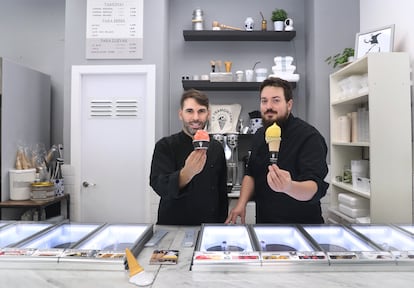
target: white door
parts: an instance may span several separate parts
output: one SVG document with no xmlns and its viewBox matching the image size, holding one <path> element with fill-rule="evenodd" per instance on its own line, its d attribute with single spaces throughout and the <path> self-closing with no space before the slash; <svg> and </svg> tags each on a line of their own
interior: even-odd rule
<svg viewBox="0 0 414 288">
<path fill-rule="evenodd" d="M 146 223 L 150 221 L 150 193 L 149 180 L 150 164 L 154 145 L 155 113 L 155 65 L 101 65 L 97 66 L 72 66 L 71 137 L 71 164 L 75 169 L 75 186 L 71 200 L 72 209 L 71 217 L 72 221 L 93 222 L 123 222 Z"/>
</svg>

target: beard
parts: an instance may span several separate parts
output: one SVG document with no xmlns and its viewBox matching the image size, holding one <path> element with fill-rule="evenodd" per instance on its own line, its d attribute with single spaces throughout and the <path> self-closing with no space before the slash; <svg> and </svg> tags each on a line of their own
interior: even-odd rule
<svg viewBox="0 0 414 288">
<path fill-rule="evenodd" d="M 184 121 L 183 126 L 183 130 L 189 135 L 194 136 L 197 131 L 197 130 L 201 130 L 205 128 L 206 124 L 206 122 L 198 121 L 192 121 L 194 122 L 189 122 L 185 123 Z M 194 124 L 198 124 L 199 128 L 194 128 L 190 127 Z"/>
<path fill-rule="evenodd" d="M 265 129 L 275 123 L 279 126 L 283 126 L 283 125 L 287 120 L 289 116 L 289 112 L 287 110 L 285 114 L 280 114 L 274 111 L 269 109 L 263 114 L 262 115 L 262 124 L 265 128 Z M 274 113 L 272 114 L 277 116 L 273 118 L 266 118 L 266 114 L 268 113 Z"/>
</svg>

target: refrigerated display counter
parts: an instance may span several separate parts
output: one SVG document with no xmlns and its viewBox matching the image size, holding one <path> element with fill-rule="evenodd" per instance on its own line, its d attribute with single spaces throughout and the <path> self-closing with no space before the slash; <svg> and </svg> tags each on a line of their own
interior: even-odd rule
<svg viewBox="0 0 414 288">
<path fill-rule="evenodd" d="M 154 226 L 154 239 L 159 231 L 168 232 L 159 242 L 155 242 L 151 238 L 148 243 L 158 243 L 154 245 L 145 245 L 138 254 L 137 259 L 146 272 L 152 274 L 154 278 L 153 284 L 147 287 L 166 287 L 170 286 L 179 287 L 247 287 L 264 286 L 288 288 L 293 287 L 306 287 L 310 288 L 323 287 L 404 287 L 414 283 L 414 269 L 408 265 L 400 269 L 401 265 L 395 264 L 396 269 L 389 265 L 380 264 L 376 266 L 368 262 L 363 262 L 356 263 L 351 261 L 346 265 L 334 265 L 328 260 L 325 264 L 317 265 L 320 269 L 302 270 L 301 265 L 309 266 L 309 262 L 296 261 L 287 259 L 286 263 L 280 264 L 265 262 L 266 253 L 293 252 L 296 251 L 274 251 L 279 249 L 288 250 L 314 250 L 323 249 L 303 232 L 300 225 L 254 225 L 243 228 L 232 225 L 212 225 L 207 231 L 204 243 L 200 227 L 160 226 Z M 81 258 L 74 262 L 70 263 L 59 262 L 53 267 L 34 268 L 27 263 L 21 262 L 20 267 L 4 265 L 0 267 L 0 277 L 2 285 L 9 287 L 38 287 L 44 288 L 61 287 L 66 288 L 75 286 L 79 288 L 94 287 L 131 287 L 128 271 L 118 268 L 123 265 L 117 265 L 118 269 L 103 269 L 101 265 L 80 265 Z M 213 252 L 232 252 L 241 253 L 240 248 L 248 252 L 259 253 L 259 264 L 242 264 L 237 262 L 243 259 L 221 265 L 220 269 L 213 269 L 215 265 L 207 265 L 194 269 L 193 261 L 196 251 Z M 155 265 L 150 263 L 151 256 L 156 249 L 170 249 L 179 251 L 178 263 L 173 265 L 161 264 Z M 347 246 L 346 241 L 354 241 L 354 235 L 369 247 L 371 247 L 366 237 L 350 227 L 343 229 L 351 234 L 346 237 L 345 242 L 330 240 L 328 244 L 338 245 L 352 250 L 354 244 Z M 189 245 L 186 240 L 187 230 L 195 231 L 198 236 L 193 245 Z M 341 233 L 331 233 L 331 236 L 344 237 Z M 293 262 L 293 268 L 287 269 L 289 260 Z M 112 243 L 103 243 L 99 248 L 106 247 Z M 255 246 L 263 240 L 262 247 Z M 218 238 L 212 234 L 219 232 Z M 88 241 L 82 241 L 77 244 L 86 243 Z M 366 263 L 369 269 L 364 268 Z M 387 267 L 389 270 L 378 267 Z M 240 247 L 235 250 L 233 246 Z M 235 235 L 239 238 L 236 242 Z M 206 251 L 212 249 L 217 251 Z"/>
<path fill-rule="evenodd" d="M 328 266 L 328 261 L 324 252 L 301 233 L 296 225 L 262 225 L 256 224 L 251 227 L 256 240 L 259 244 L 262 264 L 264 267 L 268 266 L 272 269 L 291 271 L 319 271 L 323 268 L 320 266 Z M 274 268 L 271 266 L 278 266 Z"/>
<path fill-rule="evenodd" d="M 397 265 L 401 266 L 414 265 L 414 235 L 387 225 L 359 225 L 353 224 L 351 227 L 375 243 L 379 246 L 385 251 L 389 251 L 395 258 L 397 262 Z M 413 270 L 412 266 L 407 268 L 410 270 Z M 403 269 L 400 266 L 399 269 Z"/>
</svg>

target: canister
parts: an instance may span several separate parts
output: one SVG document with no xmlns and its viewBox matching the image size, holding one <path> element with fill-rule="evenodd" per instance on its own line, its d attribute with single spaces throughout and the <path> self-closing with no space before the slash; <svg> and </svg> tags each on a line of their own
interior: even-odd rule
<svg viewBox="0 0 414 288">
<path fill-rule="evenodd" d="M 193 30 L 203 30 L 203 26 L 204 22 L 203 17 L 203 12 L 202 10 L 198 8 L 193 11 L 193 19 L 192 17 Z"/>
<path fill-rule="evenodd" d="M 31 185 L 31 199 L 34 200 L 49 200 L 54 198 L 55 196 L 55 186 L 53 182 L 33 182 Z"/>
</svg>

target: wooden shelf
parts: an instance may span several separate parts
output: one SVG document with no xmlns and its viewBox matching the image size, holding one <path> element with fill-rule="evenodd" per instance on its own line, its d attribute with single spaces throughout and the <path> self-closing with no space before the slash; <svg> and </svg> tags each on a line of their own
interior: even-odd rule
<svg viewBox="0 0 414 288">
<path fill-rule="evenodd" d="M 208 80 L 182 80 L 182 84 L 185 91 L 192 88 L 194 89 L 208 91 L 259 91 L 259 89 L 261 82 L 212 82 Z M 296 82 L 291 82 L 292 88 L 296 88 Z"/>
<path fill-rule="evenodd" d="M 68 194 L 64 194 L 63 196 L 59 196 L 55 197 L 52 199 L 41 201 L 43 200 L 9 200 L 0 202 L 0 220 L 1 218 L 1 209 L 10 208 L 23 208 L 27 209 L 34 208 L 38 210 L 40 216 L 41 209 L 42 209 L 53 204 L 60 202 L 65 201 L 66 207 L 66 215 L 65 215 L 67 219 L 70 219 L 70 195 Z"/>
<path fill-rule="evenodd" d="M 221 30 L 204 30 L 200 31 L 196 30 L 184 30 L 183 32 L 184 40 L 187 41 L 291 41 L 296 35 L 296 31 L 243 31 Z"/>
</svg>

